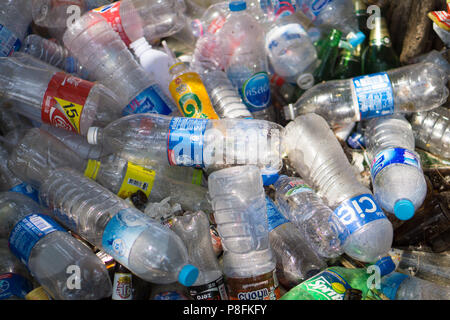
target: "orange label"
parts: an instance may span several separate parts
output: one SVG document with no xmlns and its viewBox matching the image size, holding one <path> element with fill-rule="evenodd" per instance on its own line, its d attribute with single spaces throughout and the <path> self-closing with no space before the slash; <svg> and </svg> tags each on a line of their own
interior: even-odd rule
<svg viewBox="0 0 450 320">
<path fill-rule="evenodd" d="M 259 276 L 247 278 L 236 278 L 226 277 L 227 284 L 230 300 L 277 300 L 281 297 L 278 280 L 277 279 L 275 269 L 274 270 L 265 274 Z"/>
</svg>

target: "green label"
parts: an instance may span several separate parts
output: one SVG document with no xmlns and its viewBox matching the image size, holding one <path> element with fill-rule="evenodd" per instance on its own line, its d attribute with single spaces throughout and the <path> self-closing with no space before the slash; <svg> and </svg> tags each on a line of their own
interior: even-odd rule
<svg viewBox="0 0 450 320">
<path fill-rule="evenodd" d="M 322 272 L 299 285 L 312 296 L 314 300 L 343 300 L 346 290 L 351 288 L 349 284 L 338 274 L 330 269 L 326 271 Z"/>
</svg>

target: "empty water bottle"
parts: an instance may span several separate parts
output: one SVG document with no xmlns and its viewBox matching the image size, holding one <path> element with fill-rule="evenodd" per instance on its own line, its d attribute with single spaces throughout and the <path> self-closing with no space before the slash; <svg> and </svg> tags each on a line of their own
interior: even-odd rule
<svg viewBox="0 0 450 320">
<path fill-rule="evenodd" d="M 390 273 L 395 267 L 391 258 L 385 257 L 390 249 L 393 238 L 393 227 L 373 197 L 371 191 L 357 180 L 355 171 L 351 166 L 340 144 L 325 120 L 317 114 L 307 114 L 297 118 L 286 126 L 283 138 L 284 149 L 292 165 L 307 182 L 318 190 L 319 194 L 327 201 L 327 205 L 331 208 L 343 227 L 341 230 L 337 230 L 345 253 L 358 260 L 365 262 L 375 262 L 380 267 L 381 275 Z"/>
<path fill-rule="evenodd" d="M 85 245 L 71 236 L 57 223 L 43 211 L 38 204 L 25 196 L 14 192 L 5 192 L 0 194 L 0 238 L 8 238 L 9 248 L 27 267 L 34 279 L 57 300 L 89 300 L 105 298 L 111 295 L 112 287 L 108 272 L 102 261 Z"/>
<path fill-rule="evenodd" d="M 20 48 L 29 26 L 32 21 L 31 7 L 29 0 L 4 0 L 0 8 L 0 57 L 10 56 L 14 51 L 18 51 Z"/>
<path fill-rule="evenodd" d="M 331 124 L 340 123 L 345 123 L 398 113 L 426 111 L 436 108 L 446 102 L 449 92 L 446 86 L 447 77 L 439 67 L 431 63 L 417 63 L 382 73 L 367 75 L 346 80 L 336 80 L 318 84 L 306 91 L 294 105 L 294 116 L 301 114 L 314 113 L 321 115 Z M 286 117 L 291 118 L 287 112 Z"/>
<path fill-rule="evenodd" d="M 292 178 L 282 175 L 278 179 L 273 185 L 276 191 L 275 198 L 279 206 L 281 213 L 299 229 L 301 230 L 304 238 L 307 239 L 309 244 L 320 256 L 329 258 L 339 256 L 343 252 L 337 231 L 340 223 L 334 215 L 332 210 L 324 204 L 322 200 L 314 192 L 302 179 L 296 178 Z"/>
<path fill-rule="evenodd" d="M 60 169 L 52 171 L 41 185 L 39 197 L 42 203 L 51 210 L 51 214 L 64 225 L 81 236 L 92 244 L 103 250 L 136 275 L 144 280 L 155 283 L 169 283 L 177 281 L 186 286 L 190 286 L 196 281 L 198 274 L 198 269 L 188 263 L 188 253 L 182 241 L 174 232 L 150 218 L 143 213 L 95 182 L 70 169 Z"/>
<path fill-rule="evenodd" d="M 14 110 L 26 117 L 38 122 L 42 122 L 84 135 L 88 127 L 97 122 L 101 127 L 120 117 L 121 107 L 115 94 L 110 90 L 100 84 L 84 80 L 63 72 L 35 68 L 25 64 L 12 57 L 7 58 L 0 58 L 0 94 L 14 102 Z M 2 108 L 13 107 L 8 101 Z"/>
<path fill-rule="evenodd" d="M 450 159 L 450 111 L 444 107 L 439 107 L 435 109 L 427 112 L 422 112 L 414 113 L 411 118 L 411 123 L 415 138 L 416 145 L 418 147 L 445 158 Z"/>
<path fill-rule="evenodd" d="M 369 120 L 366 126 L 365 139 L 370 164 L 374 195 L 381 207 L 388 212 L 394 213 L 397 218 L 401 220 L 407 220 L 413 217 L 414 213 L 422 204 L 425 198 L 427 191 L 427 186 L 421 166 L 419 155 L 415 151 L 414 135 L 409 122 L 401 115 L 392 115 L 390 116 L 376 118 Z"/>
<path fill-rule="evenodd" d="M 280 296 L 276 271 L 276 264 L 275 257 L 270 247 L 266 201 L 259 168 L 254 166 L 240 166 L 220 170 L 213 173 L 209 176 L 209 192 L 214 212 L 214 217 L 225 250 L 223 264 L 224 272 L 226 276 L 229 296 L 233 300 L 277 300 Z"/>
</svg>

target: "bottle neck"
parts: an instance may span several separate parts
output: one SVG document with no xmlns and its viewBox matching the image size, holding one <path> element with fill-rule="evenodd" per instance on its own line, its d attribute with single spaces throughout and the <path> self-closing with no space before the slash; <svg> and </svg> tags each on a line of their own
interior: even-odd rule
<svg viewBox="0 0 450 320">
<path fill-rule="evenodd" d="M 376 17 L 374 21 L 375 25 L 374 29 L 372 29 L 370 36 L 370 46 L 380 46 L 391 47 L 392 43 L 387 25 L 385 18 L 381 17 Z"/>
<path fill-rule="evenodd" d="M 142 37 L 130 44 L 130 47 L 134 52 L 139 59 L 144 53 L 152 48 L 151 46 L 144 37 Z"/>
</svg>

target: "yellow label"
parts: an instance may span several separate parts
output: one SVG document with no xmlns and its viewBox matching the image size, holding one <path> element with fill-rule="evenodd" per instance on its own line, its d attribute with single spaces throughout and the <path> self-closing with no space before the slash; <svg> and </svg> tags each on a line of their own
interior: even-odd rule
<svg viewBox="0 0 450 320">
<path fill-rule="evenodd" d="M 128 198 L 132 194 L 140 190 L 145 193 L 148 198 L 152 189 L 155 177 L 155 171 L 136 165 L 132 163 L 128 162 L 126 174 L 119 191 L 118 196 L 122 198 Z"/>
<path fill-rule="evenodd" d="M 85 170 L 84 175 L 85 176 L 94 180 L 96 180 L 97 175 L 101 164 L 101 162 L 94 160 L 89 160 Z"/>
<path fill-rule="evenodd" d="M 83 109 L 83 105 L 76 104 L 74 103 L 60 98 L 54 97 L 54 98 L 62 108 L 67 118 L 77 131 L 79 134 L 80 130 L 80 117 Z"/>
<path fill-rule="evenodd" d="M 177 103 L 179 110 L 185 117 L 196 118 L 200 118 L 219 119 L 212 105 L 205 87 L 199 75 L 194 72 L 188 72 L 178 76 L 170 83 L 169 88 L 172 96 Z"/>
</svg>

